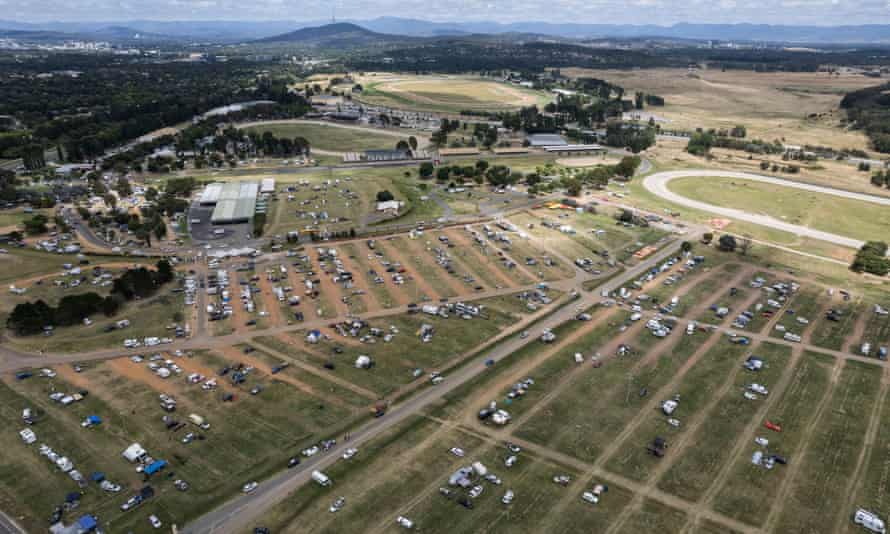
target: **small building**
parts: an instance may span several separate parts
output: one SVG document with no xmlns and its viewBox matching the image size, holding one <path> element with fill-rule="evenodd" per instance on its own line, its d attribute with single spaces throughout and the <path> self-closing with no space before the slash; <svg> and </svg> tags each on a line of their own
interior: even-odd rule
<svg viewBox="0 0 890 534">
<path fill-rule="evenodd" d="M 492 148 L 492 151 L 494 154 L 501 155 L 527 154 L 530 151 L 525 147 L 510 147 L 500 147 Z"/>
<path fill-rule="evenodd" d="M 567 145 L 546 146 L 542 148 L 549 153 L 564 154 L 600 153 L 608 151 L 605 147 L 597 144 L 565 144 Z"/>
<path fill-rule="evenodd" d="M 365 159 L 372 162 L 393 161 L 403 161 L 412 159 L 411 152 L 408 150 L 400 149 L 386 150 L 374 149 L 376 150 L 365 150 Z"/>
<path fill-rule="evenodd" d="M 396 213 L 404 206 L 404 202 L 395 200 L 389 200 L 391 201 L 378 202 L 376 208 L 376 212 L 392 213 Z"/>
<path fill-rule="evenodd" d="M 459 156 L 471 156 L 480 154 L 479 148 L 475 147 L 464 147 L 460 148 L 442 148 L 438 150 L 438 154 L 440 157 Z"/>
<path fill-rule="evenodd" d="M 275 183 L 276 183 L 274 178 L 264 178 L 261 182 L 260 189 L 260 193 L 265 194 L 271 194 L 275 192 Z"/>
</svg>

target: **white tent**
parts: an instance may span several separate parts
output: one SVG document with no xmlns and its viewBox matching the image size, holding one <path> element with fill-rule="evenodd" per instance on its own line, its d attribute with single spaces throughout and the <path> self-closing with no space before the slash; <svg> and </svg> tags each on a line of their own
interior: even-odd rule
<svg viewBox="0 0 890 534">
<path fill-rule="evenodd" d="M 147 452 L 141 445 L 137 443 L 132 443 L 124 452 L 123 450 L 122 456 L 130 462 L 134 463 L 138 461 L 145 456 L 146 456 Z"/>
</svg>

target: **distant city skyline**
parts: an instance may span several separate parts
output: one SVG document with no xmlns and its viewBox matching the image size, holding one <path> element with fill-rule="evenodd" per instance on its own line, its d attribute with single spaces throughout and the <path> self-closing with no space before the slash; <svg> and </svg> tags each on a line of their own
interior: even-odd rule
<svg viewBox="0 0 890 534">
<path fill-rule="evenodd" d="M 740 23 L 828 26 L 866 24 L 890 24 L 890 3 L 886 0 L 560 0 L 546 2 L 523 0 L 500 1 L 494 0 L 442 0 L 435 2 L 424 0 L 378 0 L 373 2 L 350 0 L 298 2 L 283 0 L 255 0 L 248 3 L 237 0 L 0 0 L 0 18 L 22 22 L 124 22 L 130 20 L 182 21 L 194 20 L 211 21 L 323 21 L 330 20 L 333 11 L 338 19 L 365 20 L 386 16 L 421 19 L 438 22 L 495 22 L 504 23 L 538 21 L 553 23 L 667 25 L 684 22 L 725 24 Z"/>
</svg>

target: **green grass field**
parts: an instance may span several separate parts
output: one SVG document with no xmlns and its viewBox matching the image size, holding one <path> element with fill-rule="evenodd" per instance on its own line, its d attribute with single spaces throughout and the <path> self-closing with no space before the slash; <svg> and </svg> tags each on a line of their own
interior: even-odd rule
<svg viewBox="0 0 890 534">
<path fill-rule="evenodd" d="M 739 363 L 739 356 L 744 352 L 721 338 L 690 368 L 677 385 L 674 391 L 665 393 L 659 398 L 668 398 L 676 394 L 680 396 L 681 402 L 675 417 L 681 421 L 681 427 L 674 427 L 666 424 L 666 418 L 659 408 L 645 415 L 643 420 L 621 448 L 606 464 L 608 469 L 635 480 L 643 481 L 649 479 L 661 460 L 650 454 L 646 448 L 656 436 L 665 438 L 669 445 L 682 437 L 693 420 L 704 416 L 702 411 L 724 382 L 719 378 L 729 373 L 733 366 Z M 697 334 L 682 342 L 689 344 L 682 352 L 687 360 L 703 341 L 704 334 Z M 667 454 L 679 455 L 683 451 L 671 451 Z"/>
<path fill-rule="evenodd" d="M 340 152 L 359 152 L 372 149 L 393 149 L 401 137 L 378 132 L 371 128 L 362 129 L 341 127 L 305 122 L 296 123 L 272 123 L 247 127 L 247 130 L 260 133 L 271 132 L 277 137 L 289 138 L 304 137 L 309 141 L 312 149 Z M 411 133 L 406 133 L 402 139 L 407 140 Z"/>
<path fill-rule="evenodd" d="M 692 501 L 698 501 L 713 482 L 714 478 L 725 463 L 730 460 L 729 455 L 738 437 L 751 420 L 762 401 L 750 401 L 744 398 L 741 393 L 754 379 L 745 373 L 738 372 L 732 385 L 708 415 L 707 421 L 701 425 L 686 450 L 671 451 L 679 456 L 658 483 L 658 487 Z M 770 365 L 758 374 L 757 381 L 770 389 L 774 388 L 789 361 L 790 349 L 784 346 L 761 344 L 756 350 Z M 771 394 L 779 394 L 773 390 Z"/>
<path fill-rule="evenodd" d="M 860 304 L 843 303 L 834 305 L 833 308 L 840 311 L 842 315 L 839 321 L 832 321 L 827 319 L 823 316 L 813 328 L 811 341 L 814 345 L 834 350 L 841 350 L 848 336 L 852 334 L 856 322 L 864 310 L 864 305 Z"/>
<path fill-rule="evenodd" d="M 785 455 L 796 462 L 808 428 L 816 414 L 814 409 L 830 390 L 829 379 L 833 362 L 829 358 L 811 353 L 804 353 L 800 362 L 794 370 L 790 383 L 776 403 L 767 413 L 766 419 L 782 426 L 781 434 L 762 428 L 756 434 L 769 440 L 768 452 Z M 730 475 L 714 500 L 714 508 L 721 513 L 755 526 L 761 526 L 766 520 L 765 511 L 776 502 L 776 496 L 788 476 L 788 469 L 779 465 L 777 469 L 770 470 L 751 464 L 749 453 L 759 448 L 752 442 L 740 457 L 735 459 Z"/>
<path fill-rule="evenodd" d="M 864 240 L 879 240 L 884 238 L 890 230 L 890 211 L 881 205 L 804 191 L 797 189 L 750 181 L 715 178 L 681 178 L 670 182 L 670 190 L 689 198 L 705 201 L 720 206 L 726 206 L 780 218 L 788 222 Z"/>
<path fill-rule="evenodd" d="M 848 360 L 843 368 L 829 407 L 822 415 L 800 461 L 806 465 L 819 466 L 819 469 L 800 469 L 791 484 L 789 497 L 783 502 L 776 529 L 779 532 L 795 531 L 810 532 L 832 531 L 836 520 L 853 512 L 836 506 L 825 506 L 827 502 L 843 503 L 847 497 L 848 485 L 852 484 L 854 471 L 865 437 L 872 405 L 879 390 L 881 376 L 873 366 Z"/>
<path fill-rule="evenodd" d="M 821 298 L 823 293 L 817 288 L 809 288 L 803 287 L 794 295 L 784 311 L 780 312 L 780 318 L 776 324 L 784 327 L 786 332 L 790 332 L 794 334 L 801 335 L 810 328 L 812 328 L 812 323 L 815 323 L 818 318 L 818 313 L 821 308 L 822 303 Z M 772 337 L 781 338 L 785 334 L 781 331 L 774 328 L 770 334 Z M 802 320 L 809 321 L 805 324 L 800 322 Z"/>
</svg>

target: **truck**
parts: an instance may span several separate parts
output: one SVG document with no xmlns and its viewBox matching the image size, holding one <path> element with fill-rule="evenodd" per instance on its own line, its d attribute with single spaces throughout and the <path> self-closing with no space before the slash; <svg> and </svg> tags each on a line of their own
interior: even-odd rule
<svg viewBox="0 0 890 534">
<path fill-rule="evenodd" d="M 320 471 L 314 470 L 311 475 L 312 480 L 321 486 L 326 487 L 331 485 L 331 480 L 327 475 Z"/>
</svg>

